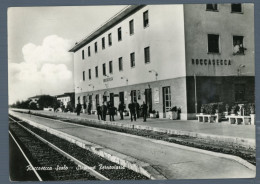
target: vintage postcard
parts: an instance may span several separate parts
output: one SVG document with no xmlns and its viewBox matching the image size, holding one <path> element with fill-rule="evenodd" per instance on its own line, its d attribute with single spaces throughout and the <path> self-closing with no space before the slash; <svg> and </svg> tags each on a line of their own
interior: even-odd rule
<svg viewBox="0 0 260 184">
<path fill-rule="evenodd" d="M 8 11 L 8 57 L 9 117 L 10 181 L 53 181 L 76 180 L 153 180 L 200 179 L 254 178 L 256 174 L 255 111 L 255 55 L 254 32 L 254 4 L 250 3 L 227 4 L 185 4 L 98 6 L 10 7 Z"/>
</svg>

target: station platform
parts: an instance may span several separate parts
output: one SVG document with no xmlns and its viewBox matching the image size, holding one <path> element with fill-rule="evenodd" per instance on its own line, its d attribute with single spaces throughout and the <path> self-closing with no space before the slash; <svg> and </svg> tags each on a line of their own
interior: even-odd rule
<svg viewBox="0 0 260 184">
<path fill-rule="evenodd" d="M 152 118 L 148 118 L 146 122 L 143 122 L 143 118 L 139 118 L 135 121 L 131 121 L 129 116 L 124 116 L 124 120 L 120 120 L 120 116 L 115 116 L 115 121 L 110 123 L 114 125 L 117 124 L 121 125 L 122 124 L 131 126 L 132 124 L 136 127 L 140 126 L 143 127 L 148 127 L 158 129 L 175 130 L 175 132 L 179 132 L 181 134 L 189 132 L 197 135 L 201 135 L 217 137 L 238 138 L 243 139 L 242 142 L 245 138 L 251 142 L 255 142 L 255 125 L 244 125 L 228 124 L 227 122 L 213 123 L 203 123 L 196 120 L 176 120 L 166 119 Z M 86 120 L 87 119 L 94 121 L 99 121 L 97 115 L 90 115 L 82 113 L 78 116 L 74 113 L 69 113 L 57 112 L 49 111 L 31 110 L 32 113 L 36 113 L 67 118 L 78 119 Z M 109 125 L 109 115 L 107 115 L 106 119 Z M 13 110 L 18 110 L 17 108 Z M 28 111 L 27 109 L 23 111 Z"/>
<path fill-rule="evenodd" d="M 229 126 L 224 124 L 203 124 L 196 121 L 177 121 L 165 119 L 148 119 L 147 123 L 139 119 L 135 122 L 131 122 L 128 116 L 123 121 L 118 121 L 119 117 L 115 117 L 116 121 L 112 122 L 106 121 L 98 121 L 96 116 L 83 114 L 79 116 L 72 113 L 58 113 L 43 111 L 32 111 L 32 113 L 44 114 L 55 117 L 59 117 L 58 119 L 40 118 L 36 116 L 23 113 L 15 112 L 10 111 L 10 114 L 23 120 L 36 127 L 42 127 L 42 129 L 53 134 L 61 136 L 65 139 L 94 151 L 112 160 L 121 162 L 137 167 L 137 170 L 147 172 L 157 179 L 164 177 L 168 179 L 182 179 L 237 178 L 250 178 L 255 177 L 255 166 L 236 156 L 195 148 L 167 142 L 162 140 L 148 138 L 141 136 L 108 130 L 68 123 L 67 119 L 76 120 L 84 120 L 79 122 L 106 124 L 114 126 L 122 126 L 122 124 L 128 127 L 134 126 L 134 128 L 153 128 L 158 130 L 162 129 L 176 131 L 180 133 L 184 130 L 181 125 L 188 126 L 195 123 L 198 129 L 204 130 L 207 140 L 213 137 L 216 142 L 221 137 L 228 137 L 225 135 L 209 134 L 207 129 L 214 129 L 215 126 L 219 126 L 218 132 L 226 126 L 230 128 L 238 126 L 242 128 L 254 130 L 254 126 L 244 125 Z M 249 140 L 255 141 L 255 139 L 245 138 L 229 137 L 228 139 L 233 146 L 233 141 L 241 139 L 245 143 Z M 193 132 L 197 135 L 202 135 L 203 133 L 194 132 L 191 128 L 188 134 Z M 179 130 L 173 129 L 175 124 L 180 128 Z M 209 126 L 203 129 L 203 125 Z M 64 120 L 62 124 L 59 120 Z"/>
</svg>

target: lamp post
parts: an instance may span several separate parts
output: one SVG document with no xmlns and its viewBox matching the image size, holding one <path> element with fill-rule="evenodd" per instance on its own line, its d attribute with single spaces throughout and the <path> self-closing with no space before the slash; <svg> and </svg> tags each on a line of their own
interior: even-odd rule
<svg viewBox="0 0 260 184">
<path fill-rule="evenodd" d="M 92 86 L 93 89 L 93 91 L 95 86 L 93 84 L 89 84 L 88 86 Z"/>
<path fill-rule="evenodd" d="M 195 98 L 195 112 L 197 115 L 198 110 L 197 112 L 197 91 L 196 87 L 197 89 L 196 79 L 196 75 L 194 72 L 194 84 Z"/>
<path fill-rule="evenodd" d="M 155 74 L 156 79 L 157 81 L 158 74 L 155 70 L 151 69 L 153 70 L 149 70 L 149 74 L 150 73 L 154 72 Z"/>
<path fill-rule="evenodd" d="M 127 86 L 128 84 L 128 78 L 127 78 L 123 76 L 122 75 L 121 79 L 125 79 L 126 81 Z"/>
<path fill-rule="evenodd" d="M 77 87 L 78 90 L 79 88 L 80 92 L 82 92 L 82 88 L 81 87 Z"/>
</svg>

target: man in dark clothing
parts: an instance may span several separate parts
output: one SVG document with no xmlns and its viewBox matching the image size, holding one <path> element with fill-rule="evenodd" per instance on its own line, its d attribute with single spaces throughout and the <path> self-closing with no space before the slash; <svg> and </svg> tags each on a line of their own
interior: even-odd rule
<svg viewBox="0 0 260 184">
<path fill-rule="evenodd" d="M 109 102 L 108 109 L 109 113 L 110 121 L 114 121 L 115 109 L 115 107 L 110 103 Z"/>
<path fill-rule="evenodd" d="M 147 104 L 144 102 L 143 101 L 142 107 L 143 117 L 143 121 L 146 122 L 147 114 Z"/>
<path fill-rule="evenodd" d="M 134 121 L 136 121 L 136 111 L 135 104 L 131 102 L 128 106 L 131 116 L 131 121 L 133 121 L 133 117 L 134 117 Z"/>
<path fill-rule="evenodd" d="M 103 104 L 101 108 L 102 112 L 102 120 L 106 121 L 107 107 L 105 104 L 105 102 L 103 102 Z"/>
<path fill-rule="evenodd" d="M 123 103 L 121 102 L 120 101 L 118 108 L 118 110 L 120 114 L 120 120 L 123 120 L 124 119 L 123 114 L 123 113 L 125 109 L 125 107 Z"/>
<path fill-rule="evenodd" d="M 102 120 L 102 112 L 101 107 L 98 103 L 97 108 L 97 110 L 98 120 Z"/>
<path fill-rule="evenodd" d="M 87 105 L 86 102 L 84 102 L 83 107 L 83 113 L 87 113 L 86 112 Z"/>
<path fill-rule="evenodd" d="M 79 116 L 81 111 L 82 107 L 80 103 L 78 103 L 76 107 L 76 111 L 78 116 Z"/>
</svg>

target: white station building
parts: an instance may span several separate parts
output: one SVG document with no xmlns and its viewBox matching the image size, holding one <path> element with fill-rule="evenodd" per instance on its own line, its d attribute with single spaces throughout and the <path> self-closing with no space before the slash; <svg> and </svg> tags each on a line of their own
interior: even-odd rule
<svg viewBox="0 0 260 184">
<path fill-rule="evenodd" d="M 183 5 L 136 5 L 128 6 L 106 22 L 83 40 L 75 45 L 70 51 L 74 53 L 74 68 L 75 102 L 92 102 L 92 110 L 104 101 L 111 101 L 116 107 L 121 100 L 126 106 L 132 101 L 137 101 L 140 105 L 144 100 L 148 105 L 150 111 L 154 110 L 159 112 L 160 118 L 165 118 L 167 111 L 176 106 L 181 108 L 181 120 L 192 119 L 202 104 L 214 102 L 239 103 L 254 102 L 255 77 L 254 46 L 254 4 L 185 4 Z"/>
</svg>

